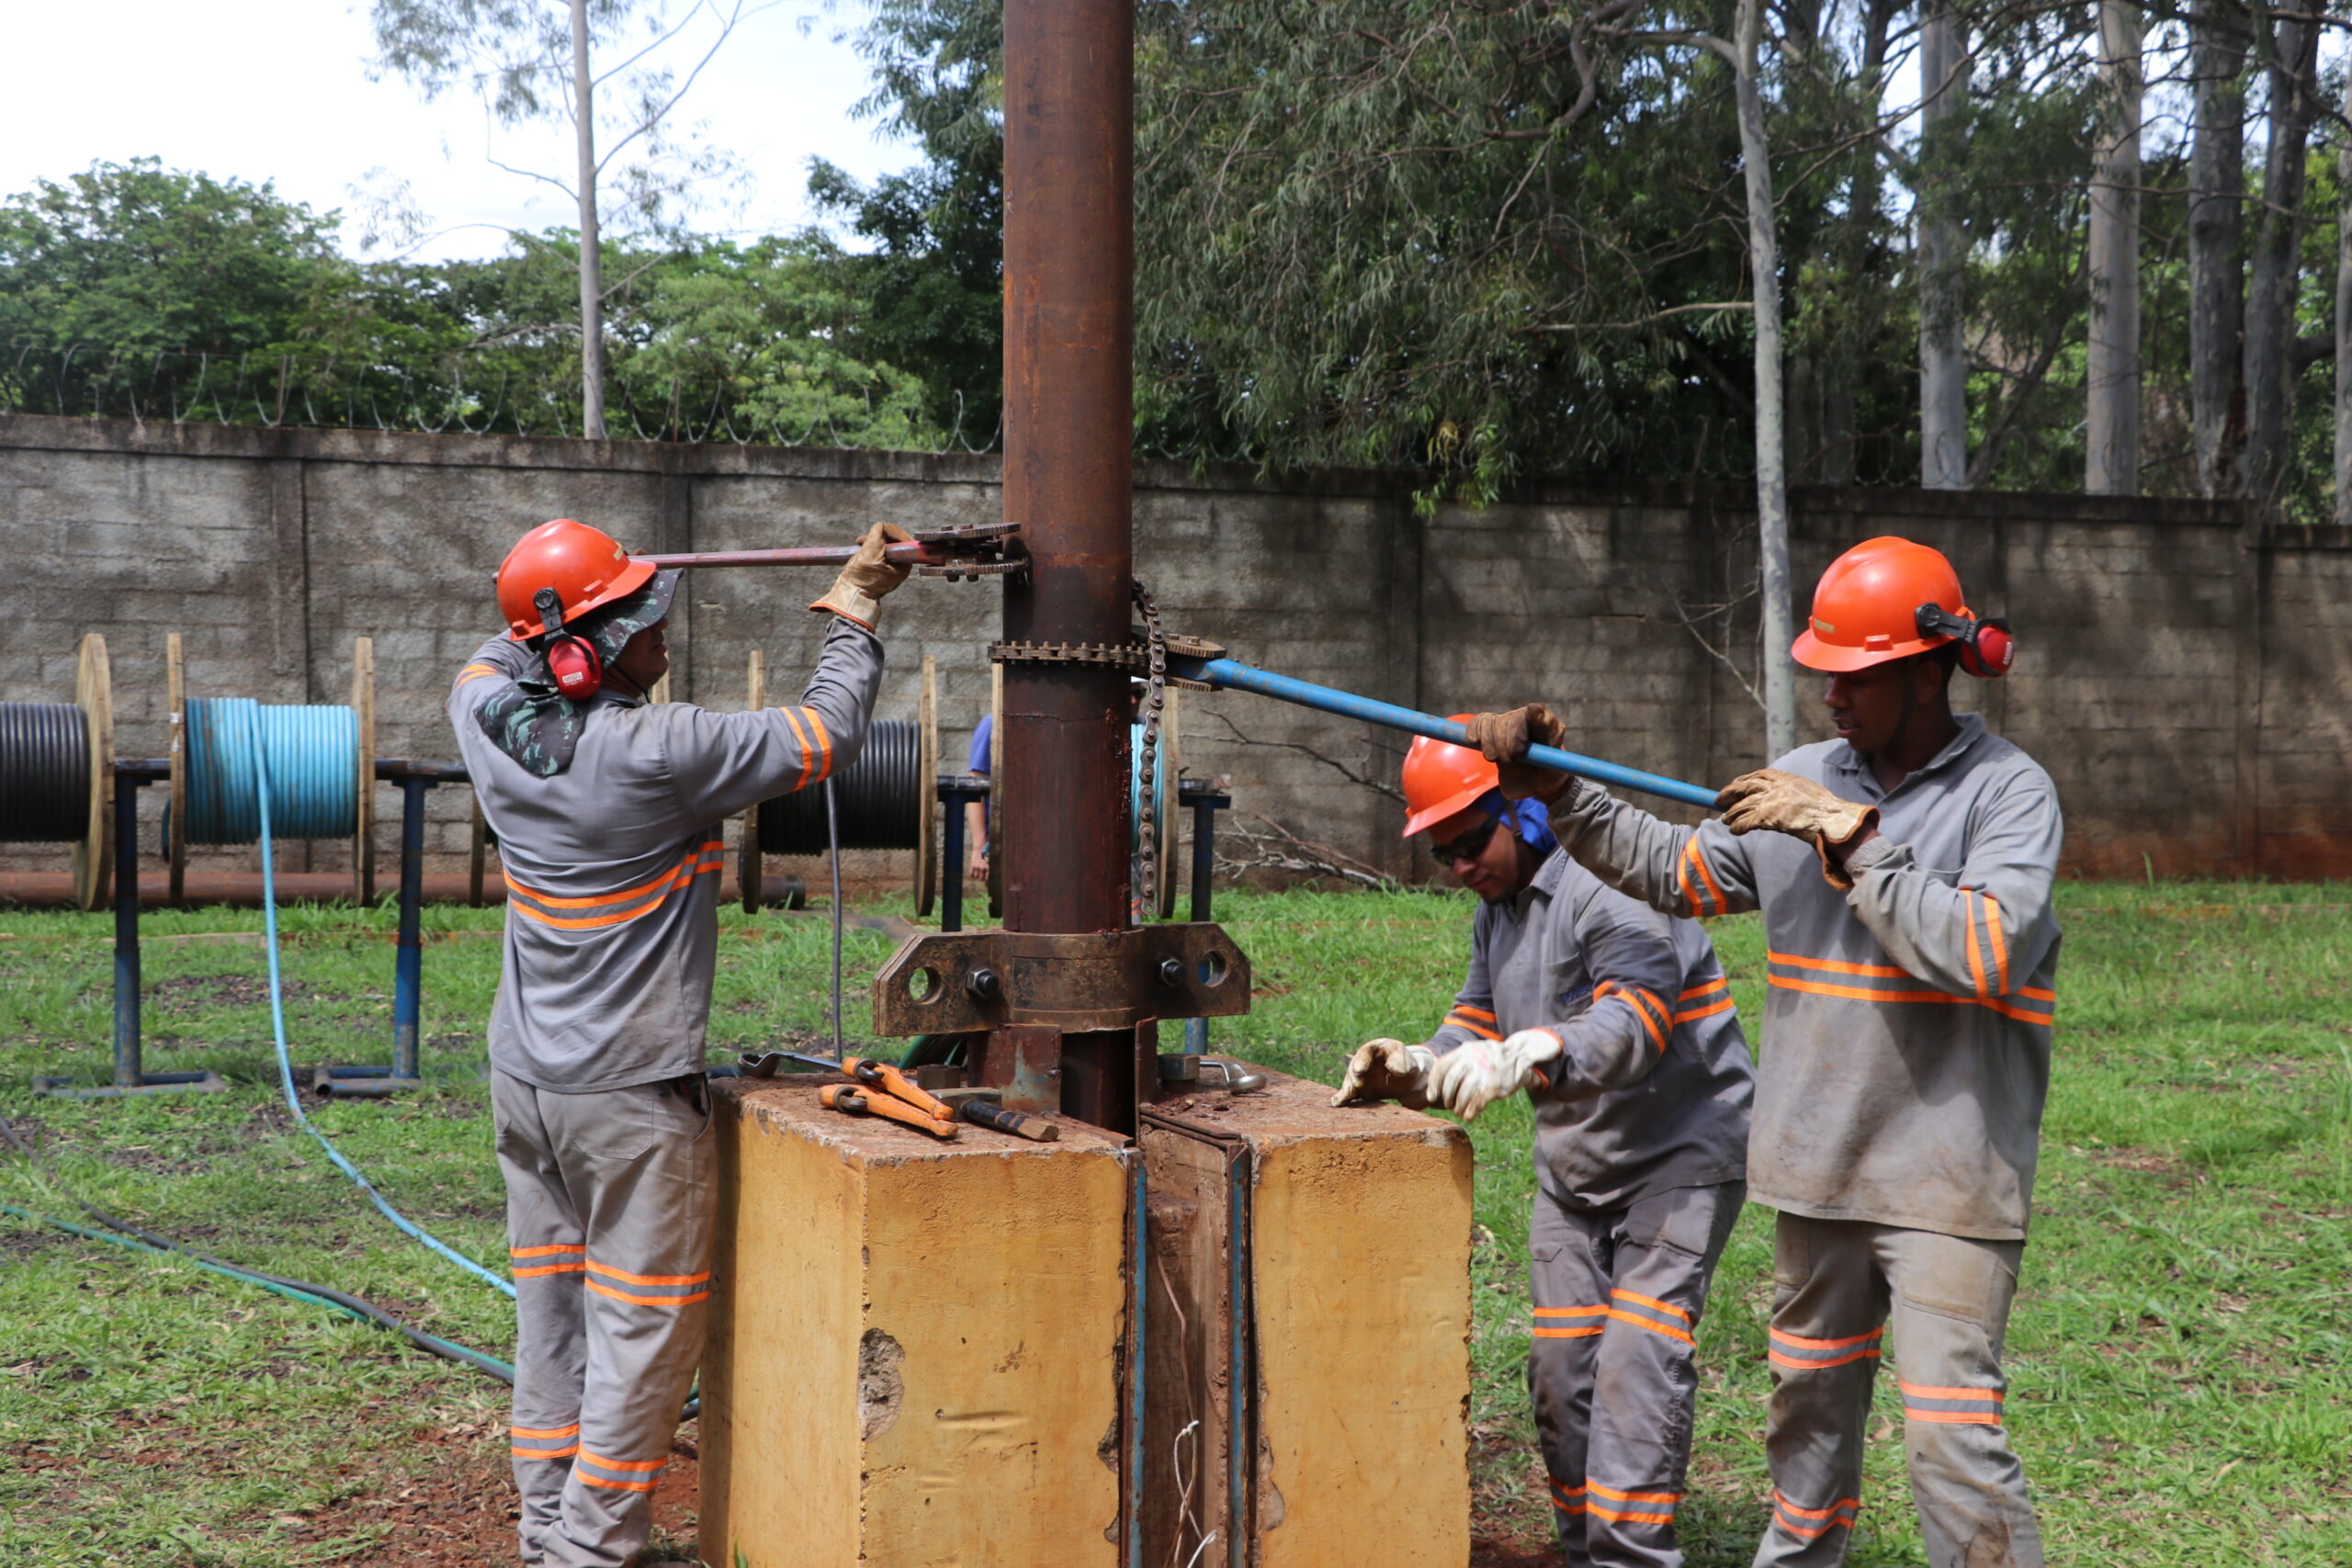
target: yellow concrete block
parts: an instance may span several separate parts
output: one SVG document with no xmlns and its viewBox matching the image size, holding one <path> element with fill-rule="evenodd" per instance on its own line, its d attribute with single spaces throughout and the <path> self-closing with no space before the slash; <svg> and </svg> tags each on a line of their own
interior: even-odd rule
<svg viewBox="0 0 2352 1568">
<path fill-rule="evenodd" d="M 956 1142 L 820 1108 L 813 1086 L 789 1081 L 718 1081 L 714 1119 L 721 1175 L 711 1336 L 703 1378 L 701 1548 L 713 1568 L 1114 1568 L 1121 1559 L 1119 1438 L 1131 1168 L 1120 1140 L 1068 1122 L 1057 1144 L 1034 1144 L 967 1125 Z"/>
<path fill-rule="evenodd" d="M 1468 1408 L 1473 1161 L 1467 1136 L 1453 1123 L 1392 1106 L 1330 1108 L 1329 1089 L 1267 1071 L 1268 1089 L 1243 1095 L 1215 1089 L 1146 1107 L 1143 1139 L 1150 1194 L 1146 1562 L 1186 1562 L 1206 1535 L 1217 1537 L 1200 1560 L 1214 1568 L 1457 1568 L 1469 1555 Z M 1229 1441 L 1233 1317 L 1230 1267 L 1237 1206 L 1248 1241 L 1241 1313 L 1247 1377 L 1239 1484 L 1242 1553 L 1235 1556 Z"/>
</svg>

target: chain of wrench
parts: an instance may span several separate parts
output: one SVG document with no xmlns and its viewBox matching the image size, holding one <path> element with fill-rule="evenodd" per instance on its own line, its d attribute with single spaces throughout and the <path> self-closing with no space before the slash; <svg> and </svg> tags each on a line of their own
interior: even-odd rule
<svg viewBox="0 0 2352 1568">
<path fill-rule="evenodd" d="M 1147 689 L 1142 707 L 1142 739 L 1138 767 L 1138 863 L 1135 905 L 1139 921 L 1155 917 L 1159 909 L 1157 883 L 1159 869 L 1157 806 L 1159 795 L 1156 770 L 1167 686 L 1167 640 L 1154 599 L 1139 581 L 1132 581 L 1133 601 L 1143 617 L 1147 638 Z"/>
</svg>

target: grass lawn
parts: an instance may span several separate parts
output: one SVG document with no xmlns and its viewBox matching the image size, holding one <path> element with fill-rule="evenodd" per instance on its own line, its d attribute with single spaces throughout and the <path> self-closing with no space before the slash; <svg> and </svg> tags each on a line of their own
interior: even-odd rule
<svg viewBox="0 0 2352 1568">
<path fill-rule="evenodd" d="M 2110 1564 L 2352 1562 L 2352 911 L 2341 888 L 2171 884 L 2065 887 L 2055 1084 L 2024 1282 L 2011 1330 L 2009 1423 L 2039 1498 L 2052 1562 Z M 262 1564 L 503 1561 L 503 1390 L 347 1321 L 167 1260 L 75 1238 L 0 1213 L 0 1563 Z M 287 1116 L 276 1089 L 256 913 L 153 914 L 145 952 L 150 1070 L 210 1066 L 231 1078 L 228 1093 L 84 1103 L 33 1096 L 33 1073 L 105 1077 L 110 1021 L 108 917 L 0 911 L 0 1112 L 44 1146 L 74 1190 L 119 1214 L 242 1262 L 371 1296 L 435 1332 L 510 1356 L 505 1301 L 391 1231 Z M 1220 908 L 1257 966 L 1258 1010 L 1218 1029 L 1216 1047 L 1328 1082 L 1355 1042 L 1432 1027 L 1459 977 L 1471 906 L 1462 895 L 1295 894 L 1227 897 Z M 387 1103 L 333 1103 L 314 1114 L 396 1203 L 474 1257 L 497 1259 L 503 1244 L 479 1032 L 497 976 L 496 911 L 428 909 L 424 1042 L 433 1092 Z M 1529 1113 L 1520 1103 L 1492 1110 L 1473 1130 L 1479 1152 L 1475 1421 L 1482 1530 L 1504 1558 L 1546 1533 L 1523 1388 Z M 1770 1293 L 1769 1214 L 1751 1209 L 1731 1242 L 1702 1333 L 1701 1434 L 1683 1540 L 1695 1564 L 1745 1565 L 1764 1520 L 1764 1328 Z M 327 908 L 286 915 L 288 1010 L 297 1061 L 388 1058 L 391 916 Z M 715 1057 L 821 1025 L 826 929 L 820 918 L 728 915 L 712 1032 Z M 1882 1394 L 1853 1563 L 1924 1563 L 1902 1470 L 1898 1406 Z M 1714 927 L 1744 1016 L 1760 1017 L 1763 950 L 1753 920 Z M 0 1153 L 0 1202 L 74 1218 L 70 1201 Z M 851 931 L 852 1032 L 885 938 Z M 671 1517 L 669 1540 L 691 1540 L 690 1518 Z"/>
</svg>

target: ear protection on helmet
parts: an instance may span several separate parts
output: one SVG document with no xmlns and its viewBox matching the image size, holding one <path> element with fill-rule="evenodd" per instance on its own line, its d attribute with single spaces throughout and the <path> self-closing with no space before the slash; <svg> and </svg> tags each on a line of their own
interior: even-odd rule
<svg viewBox="0 0 2352 1568">
<path fill-rule="evenodd" d="M 600 689 L 605 676 L 601 656 L 593 643 L 565 630 L 559 596 L 552 587 L 537 589 L 532 603 L 540 615 L 544 631 L 542 651 L 551 680 L 562 696 L 582 703 L 594 696 Z"/>
<path fill-rule="evenodd" d="M 2015 653 L 2014 638 L 2005 619 L 1976 619 L 1952 614 L 1931 601 L 1917 607 L 1915 618 L 1920 637 L 1945 637 L 1960 645 L 1960 665 L 1968 674 L 1983 679 L 1997 679 L 2008 673 Z"/>
</svg>

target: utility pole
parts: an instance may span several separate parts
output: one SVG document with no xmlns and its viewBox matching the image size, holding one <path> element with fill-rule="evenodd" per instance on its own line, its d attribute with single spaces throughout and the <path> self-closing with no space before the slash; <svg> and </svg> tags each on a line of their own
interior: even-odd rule
<svg viewBox="0 0 2352 1568">
<path fill-rule="evenodd" d="M 1920 389 L 1921 486 L 1932 490 L 1967 489 L 1966 361 L 1962 333 L 1965 245 L 1960 226 L 1951 210 L 1951 161 L 1957 156 L 1956 130 L 1965 109 L 1970 85 L 1970 64 L 1962 22 L 1947 0 L 1928 16 L 1921 31 L 1920 54 L 1924 155 L 1929 170 L 1920 190 L 1917 226 Z"/>
<path fill-rule="evenodd" d="M 594 149 L 594 80 L 591 68 L 587 0 L 570 0 L 580 234 L 579 293 L 582 357 L 583 435 L 598 441 L 607 438 L 604 395 L 605 362 L 601 323 L 601 255 L 597 195 L 598 171 Z"/>
<path fill-rule="evenodd" d="M 2099 75 L 2103 102 L 2091 202 L 2089 246 L 2090 299 L 2087 367 L 2086 491 L 2092 494 L 2135 495 L 2138 482 L 2141 386 L 2139 244 L 2143 17 L 2130 0 L 2102 0 L 2099 11 Z"/>
</svg>

